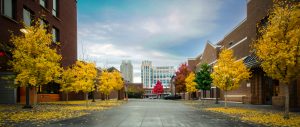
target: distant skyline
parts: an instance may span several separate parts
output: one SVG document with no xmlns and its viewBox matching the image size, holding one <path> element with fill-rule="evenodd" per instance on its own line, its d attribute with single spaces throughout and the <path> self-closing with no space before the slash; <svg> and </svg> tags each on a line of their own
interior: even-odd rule
<svg viewBox="0 0 300 127">
<path fill-rule="evenodd" d="M 246 17 L 246 10 L 247 0 L 190 0 L 188 1 L 178 0 L 102 0 L 78 0 L 78 57 L 82 59 L 84 52 L 85 59 L 96 62 L 98 67 L 108 67 L 112 66 L 119 68 L 123 60 L 131 60 L 133 65 L 134 78 L 134 82 L 140 83 L 141 64 L 143 60 L 152 60 L 154 65 L 161 65 L 178 67 L 179 64 L 187 61 L 187 58 L 194 57 L 200 54 L 203 50 L 207 40 L 215 44 L 220 40 Z"/>
</svg>

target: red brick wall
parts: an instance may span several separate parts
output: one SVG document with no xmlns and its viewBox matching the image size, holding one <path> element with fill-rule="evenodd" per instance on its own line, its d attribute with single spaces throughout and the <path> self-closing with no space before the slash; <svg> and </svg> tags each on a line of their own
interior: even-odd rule
<svg viewBox="0 0 300 127">
<path fill-rule="evenodd" d="M 48 0 L 47 9 L 43 8 L 39 3 L 39 0 L 16 0 L 15 8 L 16 10 L 14 14 L 16 18 L 12 19 L 0 14 L 0 22 L 1 26 L 0 33 L 0 43 L 9 43 L 10 37 L 10 30 L 16 35 L 21 35 L 20 28 L 22 28 L 23 16 L 23 7 L 30 9 L 33 13 L 35 19 L 40 18 L 42 15 L 49 24 L 49 31 L 54 26 L 59 29 L 61 46 L 60 52 L 63 56 L 62 61 L 62 65 L 65 66 L 69 65 L 73 63 L 77 60 L 77 4 L 76 0 L 59 0 L 58 14 L 58 18 L 52 15 L 52 0 Z M 6 60 L 5 64 L 1 64 L 0 71 L 8 70 L 7 62 Z"/>
<path fill-rule="evenodd" d="M 59 101 L 60 99 L 60 95 L 58 94 L 35 94 L 34 91 L 35 88 L 31 88 L 30 91 L 30 104 L 33 104 L 34 102 L 35 96 L 37 100 L 37 102 L 46 102 Z M 20 98 L 20 104 L 25 104 L 26 100 L 26 87 L 21 87 L 20 90 L 20 94 L 19 92 Z"/>
<path fill-rule="evenodd" d="M 37 100 L 38 98 L 38 102 L 47 102 L 60 101 L 60 95 L 58 94 L 37 94 L 38 96 Z"/>
<path fill-rule="evenodd" d="M 195 71 L 198 63 L 196 59 L 194 60 L 189 59 L 188 62 L 188 67 L 193 71 Z"/>
<path fill-rule="evenodd" d="M 249 81 L 242 81 L 239 88 L 235 90 L 229 91 L 227 91 L 227 96 L 228 94 L 227 100 L 230 101 L 235 101 L 242 102 L 243 98 L 244 96 L 244 98 L 246 97 L 250 97 L 251 95 L 251 87 L 247 87 L 247 82 Z M 249 99 L 248 101 L 248 102 L 245 103 L 250 103 L 249 101 L 250 101 Z M 222 93 L 223 94 L 224 94 L 223 90 Z M 232 97 L 229 97 L 230 96 Z"/>
<path fill-rule="evenodd" d="M 200 60 L 201 65 L 202 63 L 206 63 L 208 64 L 213 62 L 217 59 L 218 51 L 216 48 L 211 45 L 212 44 L 207 43 L 204 50 L 201 61 Z"/>
<path fill-rule="evenodd" d="M 247 18 L 242 22 L 227 35 L 217 44 L 224 46 L 225 48 L 229 48 L 246 37 L 247 37 L 247 40 L 246 40 L 232 48 L 234 51 L 234 56 L 238 59 L 242 58 L 250 54 L 251 49 L 250 44 L 251 46 L 252 41 L 256 39 L 256 24 L 262 20 L 267 14 L 268 10 L 271 6 L 272 4 L 272 0 L 251 0 L 247 5 Z M 253 75 L 254 77 L 250 79 L 251 85 L 251 87 L 246 87 L 246 82 L 241 83 L 241 85 L 239 89 L 231 91 L 228 92 L 228 95 L 245 95 L 244 100 L 248 102 L 260 104 L 262 103 L 261 92 L 259 87 L 263 84 L 261 84 L 260 73 L 256 71 L 255 70 Z M 230 101 L 242 101 L 242 97 L 231 97 L 227 99 Z M 251 88 L 252 87 L 256 87 L 257 88 L 252 90 L 255 91 L 256 89 L 256 94 L 251 96 Z M 231 45 L 228 43 L 232 43 Z"/>
<path fill-rule="evenodd" d="M 297 99 L 296 97 L 297 101 L 297 107 L 300 108 L 300 78 L 298 78 L 297 83 Z"/>
</svg>

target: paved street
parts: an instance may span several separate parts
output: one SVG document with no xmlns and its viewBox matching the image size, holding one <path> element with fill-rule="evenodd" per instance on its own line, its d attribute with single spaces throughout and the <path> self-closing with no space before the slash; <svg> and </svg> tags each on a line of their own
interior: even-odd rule
<svg viewBox="0 0 300 127">
<path fill-rule="evenodd" d="M 252 125 L 236 121 L 230 120 L 221 115 L 199 111 L 197 111 L 192 108 L 185 105 L 178 101 L 154 100 L 149 100 L 145 99 L 143 100 L 131 100 L 126 104 L 106 111 L 98 112 L 85 116 L 74 119 L 67 120 L 54 123 L 47 126 L 80 126 L 115 127 L 218 127 L 249 126 L 254 126 Z"/>
</svg>

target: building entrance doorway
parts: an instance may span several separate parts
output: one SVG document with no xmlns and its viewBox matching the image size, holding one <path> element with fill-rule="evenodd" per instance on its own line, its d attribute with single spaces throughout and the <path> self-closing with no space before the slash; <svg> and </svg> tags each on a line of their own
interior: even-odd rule
<svg viewBox="0 0 300 127">
<path fill-rule="evenodd" d="M 300 84 L 297 83 L 297 80 L 296 80 L 292 82 L 291 82 L 289 90 L 290 92 L 290 107 L 291 109 L 289 110 L 294 111 L 300 111 L 300 106 L 299 101 L 300 93 L 299 95 Z"/>
<path fill-rule="evenodd" d="M 274 96 L 278 96 L 279 90 L 279 82 L 277 80 L 273 80 L 272 78 L 265 76 L 263 76 L 262 85 L 262 103 L 268 105 L 272 105 L 272 97 Z"/>
</svg>

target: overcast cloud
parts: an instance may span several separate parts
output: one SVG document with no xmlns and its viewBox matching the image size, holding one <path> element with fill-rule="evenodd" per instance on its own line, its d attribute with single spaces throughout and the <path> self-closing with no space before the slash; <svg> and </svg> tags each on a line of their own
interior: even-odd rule
<svg viewBox="0 0 300 127">
<path fill-rule="evenodd" d="M 206 40 L 210 40 L 214 43 L 220 39 L 245 17 L 245 8 L 246 4 L 245 0 L 214 0 L 99 0 L 78 0 L 78 55 L 80 59 L 85 59 L 97 62 L 97 66 L 102 67 L 107 67 L 114 66 L 118 69 L 122 60 L 132 60 L 134 68 L 134 82 L 140 82 L 140 68 L 142 60 L 152 60 L 154 65 L 171 65 L 176 67 L 181 63 L 185 62 L 188 57 L 194 57 L 201 53 L 205 44 Z"/>
</svg>

